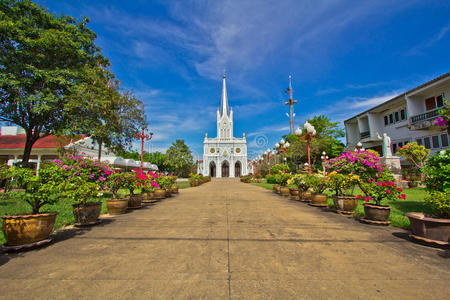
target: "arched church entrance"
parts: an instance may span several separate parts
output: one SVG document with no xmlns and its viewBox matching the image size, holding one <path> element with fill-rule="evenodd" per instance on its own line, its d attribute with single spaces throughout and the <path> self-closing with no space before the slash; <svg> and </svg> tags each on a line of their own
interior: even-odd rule
<svg viewBox="0 0 450 300">
<path fill-rule="evenodd" d="M 209 171 L 209 174 L 211 177 L 216 177 L 216 167 L 215 162 L 210 162 L 209 169 L 210 173 Z"/>
<path fill-rule="evenodd" d="M 229 177 L 229 163 L 226 161 L 225 160 L 222 164 L 222 177 Z"/>
<path fill-rule="evenodd" d="M 241 165 L 240 161 L 237 161 L 235 164 L 235 177 L 240 177 L 241 175 Z"/>
</svg>

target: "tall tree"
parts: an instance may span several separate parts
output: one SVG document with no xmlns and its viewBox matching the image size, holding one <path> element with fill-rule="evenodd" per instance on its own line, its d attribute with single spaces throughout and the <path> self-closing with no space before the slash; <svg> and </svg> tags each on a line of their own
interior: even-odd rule
<svg viewBox="0 0 450 300">
<path fill-rule="evenodd" d="M 166 159 L 165 164 L 169 172 L 178 176 L 187 177 L 191 171 L 194 164 L 192 154 L 188 146 L 185 144 L 184 140 L 176 140 L 166 152 Z"/>
<path fill-rule="evenodd" d="M 108 60 L 100 54 L 100 48 L 93 43 L 97 35 L 87 27 L 89 19 L 85 18 L 78 22 L 72 17 L 64 15 L 56 17 L 41 7 L 29 0 L 2 0 L 0 4 L 0 116 L 0 120 L 15 124 L 23 128 L 27 134 L 22 162 L 28 163 L 33 145 L 40 137 L 54 133 L 66 127 L 70 116 L 65 109 L 67 104 L 73 100 L 73 95 L 78 84 L 87 80 L 86 70 L 97 65 L 106 65 Z"/>
</svg>

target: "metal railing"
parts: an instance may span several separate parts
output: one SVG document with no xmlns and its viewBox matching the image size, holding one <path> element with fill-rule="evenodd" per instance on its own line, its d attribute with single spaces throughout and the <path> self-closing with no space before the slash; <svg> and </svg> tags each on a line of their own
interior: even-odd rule
<svg viewBox="0 0 450 300">
<path fill-rule="evenodd" d="M 418 122 L 428 120 L 437 117 L 439 114 L 439 109 L 441 108 L 437 108 L 430 111 L 417 115 L 411 117 L 411 124 L 413 124 Z"/>
<path fill-rule="evenodd" d="M 370 137 L 370 131 L 364 131 L 366 132 L 361 132 L 360 135 L 360 139 L 362 139 Z"/>
</svg>

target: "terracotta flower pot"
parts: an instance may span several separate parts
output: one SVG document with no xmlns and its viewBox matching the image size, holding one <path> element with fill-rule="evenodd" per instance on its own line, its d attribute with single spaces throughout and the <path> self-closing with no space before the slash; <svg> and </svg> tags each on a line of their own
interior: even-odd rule
<svg viewBox="0 0 450 300">
<path fill-rule="evenodd" d="M 304 202 L 311 202 L 312 197 L 312 193 L 310 191 L 307 191 L 299 193 L 299 201 Z"/>
<path fill-rule="evenodd" d="M 134 209 L 141 208 L 142 206 L 142 194 L 130 194 L 129 197 L 128 208 L 130 209 Z"/>
<path fill-rule="evenodd" d="M 326 194 L 312 194 L 311 202 L 310 205 L 320 207 L 325 207 L 329 205 L 327 203 L 328 197 Z"/>
<path fill-rule="evenodd" d="M 117 215 L 125 213 L 128 207 L 128 203 L 129 199 L 128 198 L 125 198 L 121 199 L 111 199 L 107 200 L 107 209 L 109 214 L 112 215 Z"/>
<path fill-rule="evenodd" d="M 166 196 L 165 190 L 161 189 L 156 189 L 154 193 L 155 193 L 155 199 L 164 199 Z"/>
<path fill-rule="evenodd" d="M 179 192 L 179 188 L 178 185 L 174 184 L 176 185 L 174 185 L 171 187 L 171 191 L 173 194 L 177 194 Z"/>
<path fill-rule="evenodd" d="M 289 195 L 290 197 L 290 189 L 287 187 L 284 186 L 280 187 L 280 195 L 288 197 Z"/>
<path fill-rule="evenodd" d="M 73 205 L 73 212 L 75 220 L 76 225 L 89 225 L 96 224 L 100 215 L 101 212 L 102 202 L 98 202 L 96 203 L 76 204 Z"/>
<path fill-rule="evenodd" d="M 190 182 L 190 186 L 193 187 L 195 187 L 195 182 Z"/>
<path fill-rule="evenodd" d="M 356 197 L 350 196 L 333 196 L 333 200 L 334 204 L 335 207 L 338 212 L 346 214 L 350 214 L 353 213 L 356 208 L 358 204 L 358 200 Z"/>
<path fill-rule="evenodd" d="M 7 242 L 6 246 L 17 246 L 35 243 L 49 238 L 50 234 L 53 230 L 58 212 L 52 213 L 44 213 L 31 215 L 2 216 L 3 221 L 2 230 Z"/>
<path fill-rule="evenodd" d="M 273 192 L 276 193 L 277 193 L 277 192 L 279 185 L 278 184 L 274 184 L 273 187 Z"/>
<path fill-rule="evenodd" d="M 390 214 L 390 206 L 378 205 L 370 203 L 364 203 L 364 206 L 365 218 L 369 220 L 376 221 L 386 222 Z"/>
<path fill-rule="evenodd" d="M 171 197 L 172 196 L 171 189 L 172 188 L 167 188 L 165 189 L 166 197 Z"/>
<path fill-rule="evenodd" d="M 281 194 L 281 186 L 278 185 L 277 188 L 276 192 L 278 193 L 276 194 Z"/>
<path fill-rule="evenodd" d="M 299 191 L 299 189 L 295 188 L 290 188 L 290 199 L 298 199 Z"/>
<path fill-rule="evenodd" d="M 149 203 L 154 202 L 153 200 L 155 196 L 154 190 L 150 192 L 144 193 L 143 195 L 142 202 L 145 203 Z"/>
<path fill-rule="evenodd" d="M 428 217 L 425 216 L 424 213 L 415 212 L 411 212 L 406 214 L 410 221 L 411 227 L 411 231 L 414 238 L 427 242 L 436 243 L 442 245 L 450 245 L 450 219 L 444 219 Z"/>
</svg>

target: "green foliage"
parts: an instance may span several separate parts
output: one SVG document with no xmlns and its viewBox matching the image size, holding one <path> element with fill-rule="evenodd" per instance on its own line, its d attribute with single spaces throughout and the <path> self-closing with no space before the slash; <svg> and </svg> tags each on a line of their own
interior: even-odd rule
<svg viewBox="0 0 450 300">
<path fill-rule="evenodd" d="M 105 184 L 113 194 L 113 199 L 118 199 L 118 191 L 125 186 L 126 182 L 126 178 L 125 178 L 124 174 L 117 170 L 109 176 Z"/>
<path fill-rule="evenodd" d="M 194 166 L 192 154 L 189 148 L 185 143 L 184 140 L 176 140 L 176 142 L 172 143 L 171 147 L 167 150 L 165 164 L 168 171 L 172 174 L 176 175 L 180 177 L 187 177 L 191 171 L 193 166 Z"/>
<path fill-rule="evenodd" d="M 335 191 L 335 196 L 340 196 L 353 195 L 354 188 L 359 182 L 359 176 L 352 174 L 345 175 L 334 171 L 327 174 L 326 178 L 328 182 L 328 188 L 333 191 Z"/>
<path fill-rule="evenodd" d="M 12 186 L 12 182 L 13 170 L 15 167 L 9 167 L 9 166 L 5 164 L 1 164 L 0 167 L 0 183 L 2 183 L 4 184 L 3 188 L 5 193 L 9 192 L 11 190 Z"/>
<path fill-rule="evenodd" d="M 276 183 L 280 185 L 281 186 L 286 186 L 288 182 L 291 177 L 291 175 L 287 173 L 278 173 L 280 174 L 276 174 L 275 177 Z"/>
<path fill-rule="evenodd" d="M 403 157 L 411 164 L 420 170 L 424 165 L 427 158 L 430 152 L 430 150 L 421 145 L 419 145 L 415 142 L 411 143 L 408 143 L 396 151 L 396 155 L 402 156 Z"/>
<path fill-rule="evenodd" d="M 28 162 L 31 151 L 33 145 L 40 137 L 58 132 L 68 127 L 68 120 L 74 117 L 73 111 L 68 111 L 69 103 L 77 100 L 73 97 L 77 92 L 77 88 L 80 83 L 89 81 L 86 70 L 98 65 L 107 65 L 108 61 L 100 53 L 100 48 L 93 43 L 97 35 L 87 27 L 88 19 L 86 18 L 78 22 L 71 16 L 63 15 L 56 17 L 31 1 L 6 0 L 0 2 L 0 44 L 2 54 L 0 60 L 1 71 L 0 76 L 0 121 L 8 122 L 22 127 L 26 133 L 26 141 L 24 149 L 23 162 Z"/>
<path fill-rule="evenodd" d="M 434 191 L 430 193 L 425 197 L 425 203 L 431 207 L 436 215 L 441 218 L 450 218 L 450 193 L 446 192 L 438 191 Z"/>
<path fill-rule="evenodd" d="M 61 194 L 60 194 L 63 198 L 71 200 L 73 203 L 77 203 L 85 205 L 90 199 L 97 197 L 100 186 L 98 183 L 85 181 L 84 179 L 78 176 L 74 176 L 60 183 L 57 190 L 61 190 Z"/>
<path fill-rule="evenodd" d="M 31 206 L 33 214 L 38 214 L 42 206 L 46 204 L 54 204 L 59 198 L 59 185 L 62 181 L 62 177 L 58 171 L 56 165 L 52 164 L 43 164 L 41 167 L 37 176 L 33 170 L 22 168 L 15 168 L 13 171 L 13 177 L 15 178 L 17 186 L 25 190 L 24 195 L 22 199 Z"/>
<path fill-rule="evenodd" d="M 324 176 L 320 174 L 313 174 L 309 175 L 309 174 L 305 176 L 305 180 L 313 189 L 313 193 L 318 194 L 323 194 L 324 192 L 327 188 L 327 181 L 326 181 Z"/>
<path fill-rule="evenodd" d="M 276 175 L 266 175 L 266 178 L 265 176 L 267 183 L 273 184 L 276 184 L 277 183 L 276 180 Z"/>
<path fill-rule="evenodd" d="M 425 177 L 425 182 L 427 189 L 431 192 L 435 191 L 439 191 L 447 193 L 450 193 L 450 148 L 437 153 L 428 159 L 424 169 Z"/>
<path fill-rule="evenodd" d="M 405 199 L 405 194 L 400 194 L 403 190 L 399 188 L 395 185 L 393 176 L 389 172 L 385 172 L 380 176 L 375 179 L 363 180 L 359 181 L 359 186 L 362 191 L 364 195 L 364 199 L 366 202 L 370 201 L 374 201 L 376 205 L 380 205 L 384 201 L 394 201 L 398 199 Z M 359 199 L 363 197 L 362 195 L 358 195 Z"/>
<path fill-rule="evenodd" d="M 307 176 L 309 175 L 303 174 L 297 174 L 293 176 L 291 180 L 296 187 L 303 192 L 306 192 L 310 187 L 311 186 L 307 179 Z"/>
<path fill-rule="evenodd" d="M 276 164 L 272 166 L 270 170 L 271 170 L 271 174 L 279 174 L 283 173 L 283 164 Z M 288 173 L 289 173 L 291 169 L 290 168 L 288 164 L 285 164 L 285 172 Z"/>
</svg>

